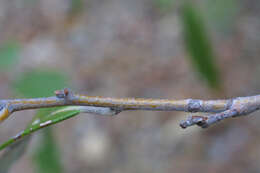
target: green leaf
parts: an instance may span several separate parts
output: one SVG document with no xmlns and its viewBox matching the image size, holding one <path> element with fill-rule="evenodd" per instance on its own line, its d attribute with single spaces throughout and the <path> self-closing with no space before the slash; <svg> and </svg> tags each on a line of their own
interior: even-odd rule
<svg viewBox="0 0 260 173">
<path fill-rule="evenodd" d="M 59 108 L 60 109 L 54 108 L 42 109 L 38 111 L 32 122 L 24 131 L 20 132 L 16 135 L 7 141 L 0 145 L 0 151 L 8 147 L 9 147 L 0 158 L 0 172 L 7 172 L 13 163 L 17 160 L 24 154 L 28 144 L 29 140 L 29 135 L 45 127 L 50 126 L 63 121 L 70 118 L 74 117 L 80 113 L 80 109 L 74 106 L 69 109 L 71 107 Z M 48 170 L 47 172 L 55 172 L 57 173 L 62 172 L 62 167 L 60 161 L 59 151 L 54 139 L 51 133 L 51 129 L 48 128 L 46 132 L 45 130 L 43 133 L 42 141 L 38 147 L 40 147 L 35 151 L 34 158 L 34 164 L 35 162 L 37 172 L 44 172 Z"/>
<path fill-rule="evenodd" d="M 46 70 L 39 71 L 35 70 L 26 73 L 19 77 L 13 85 L 16 92 L 26 96 L 27 97 L 38 97 L 49 96 L 53 95 L 53 91 L 63 88 L 67 85 L 67 80 L 65 76 L 61 73 L 60 73 L 53 71 L 44 71 Z"/>
<path fill-rule="evenodd" d="M 7 141 L 0 145 L 0 151 L 7 147 L 10 147 L 0 159 L 1 163 L 0 163 L 0 171 L 6 172 L 15 161 L 24 153 L 28 143 L 29 139 L 27 136 L 41 129 L 55 124 L 78 115 L 81 111 L 74 106 L 70 108 L 71 107 L 59 108 L 48 108 L 39 110 L 33 120 L 31 124 L 23 131 L 19 133 Z M 55 142 L 55 138 L 53 137 L 51 129 L 47 127 L 47 129 L 43 131 L 42 141 L 39 145 L 35 151 L 33 156 L 33 160 L 35 164 L 36 172 L 53 172 L 57 173 L 62 172 L 62 167 L 60 161 L 59 149 Z M 1 166 L 2 162 L 5 166 Z"/>
<path fill-rule="evenodd" d="M 31 134 L 36 131 L 41 130 L 39 129 L 43 128 L 47 126 L 50 126 L 63 121 L 67 119 L 71 118 L 79 114 L 80 112 L 81 111 L 74 106 L 73 109 L 67 109 L 71 107 L 59 108 L 60 109 L 54 108 L 48 108 L 39 110 L 33 120 L 32 123 L 29 124 L 27 128 L 5 142 L 0 145 L 0 151 L 14 143 L 19 140 L 21 140 L 26 136 Z"/>
<path fill-rule="evenodd" d="M 195 4 L 185 3 L 182 10 L 182 15 L 183 31 L 185 42 L 186 48 L 190 56 L 189 56 L 194 67 L 199 73 L 208 83 L 210 87 L 215 88 L 219 88 L 220 82 L 219 75 L 215 61 L 215 58 L 207 32 L 202 19 L 199 14 L 199 12 L 191 5 Z"/>
<path fill-rule="evenodd" d="M 19 55 L 21 48 L 20 44 L 16 41 L 8 41 L 1 45 L 0 46 L 0 70 L 7 70 L 11 67 L 10 66 L 14 65 L 17 61 L 19 57 Z"/>
</svg>

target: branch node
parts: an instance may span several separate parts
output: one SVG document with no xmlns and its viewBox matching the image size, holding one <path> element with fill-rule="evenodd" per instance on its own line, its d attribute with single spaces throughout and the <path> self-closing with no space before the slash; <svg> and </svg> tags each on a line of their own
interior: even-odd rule
<svg viewBox="0 0 260 173">
<path fill-rule="evenodd" d="M 196 99 L 189 99 L 187 109 L 189 112 L 199 112 L 197 111 L 201 110 L 201 101 Z"/>
</svg>

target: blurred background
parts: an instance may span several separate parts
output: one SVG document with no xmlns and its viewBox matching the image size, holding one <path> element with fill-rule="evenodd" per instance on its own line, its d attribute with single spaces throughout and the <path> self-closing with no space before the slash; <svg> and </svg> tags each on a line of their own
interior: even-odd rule
<svg viewBox="0 0 260 173">
<path fill-rule="evenodd" d="M 95 96 L 118 97 L 131 97 L 181 99 L 187 98 L 218 99 L 259 94 L 260 83 L 259 79 L 260 69 L 259 49 L 260 41 L 260 1 L 224 0 L 201 0 L 187 1 L 165 0 L 0 0 L 0 99 L 52 96 L 54 90 L 69 87 L 77 92 Z M 226 120 L 207 129 L 192 127 L 184 130 L 179 127 L 179 121 L 187 117 L 188 113 L 172 112 L 130 111 L 121 113 L 117 116 L 111 117 L 83 114 L 38 132 L 23 140 L 19 153 L 9 160 L 9 173 L 31 173 L 52 172 L 79 173 L 88 172 L 103 173 L 107 172 L 118 173 L 123 172 L 128 173 L 141 172 L 145 173 L 170 172 L 260 172 L 260 150 L 260 119 L 259 111 L 246 117 Z M 31 110 L 16 113 L 0 125 L 0 144 L 19 132 L 31 123 L 37 111 Z M 6 158 L 2 153 L 1 159 Z"/>
</svg>

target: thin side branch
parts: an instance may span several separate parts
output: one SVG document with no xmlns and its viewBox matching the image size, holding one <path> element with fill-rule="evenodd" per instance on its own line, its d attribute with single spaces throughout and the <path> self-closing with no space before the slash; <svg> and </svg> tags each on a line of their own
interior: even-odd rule
<svg viewBox="0 0 260 173">
<path fill-rule="evenodd" d="M 123 111 L 130 110 L 140 110 L 163 111 L 176 111 L 195 112 L 214 113 L 207 116 L 190 116 L 187 120 L 180 123 L 181 128 L 185 128 L 194 125 L 200 126 L 204 128 L 209 126 L 213 124 L 226 118 L 239 116 L 243 115 L 247 115 L 259 109 L 260 107 L 260 95 L 244 97 L 240 97 L 232 99 L 222 100 L 205 100 L 191 99 L 177 100 L 155 99 L 127 98 L 113 98 L 95 97 L 84 95 L 75 94 L 68 89 L 61 90 L 55 91 L 55 96 L 51 97 L 43 98 L 21 99 L 5 100 L 0 100 L 0 122 L 4 120 L 10 116 L 13 112 L 22 110 L 43 108 L 52 107 L 71 105 L 78 106 L 90 106 L 95 107 L 96 114 L 102 114 L 103 108 L 110 108 L 106 109 L 113 112 L 112 114 L 117 114 Z M 96 109 L 100 107 L 100 110 Z"/>
</svg>

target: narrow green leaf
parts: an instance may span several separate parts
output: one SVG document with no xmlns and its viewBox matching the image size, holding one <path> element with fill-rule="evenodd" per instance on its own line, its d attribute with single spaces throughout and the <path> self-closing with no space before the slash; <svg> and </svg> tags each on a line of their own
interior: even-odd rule
<svg viewBox="0 0 260 173">
<path fill-rule="evenodd" d="M 20 44 L 16 41 L 8 41 L 1 45 L 0 46 L 0 70 L 7 70 L 11 67 L 10 66 L 14 65 L 17 61 L 19 57 L 19 55 L 21 48 Z"/>
<path fill-rule="evenodd" d="M 192 64 L 199 73 L 208 83 L 210 87 L 214 88 L 218 88 L 220 84 L 219 74 L 216 66 L 214 53 L 213 52 L 209 38 L 205 27 L 202 19 L 200 16 L 198 11 L 193 7 L 191 6 L 195 4 L 188 3 L 185 3 L 182 10 L 182 15 L 183 31 L 185 42 L 186 47 L 191 59 Z"/>
<path fill-rule="evenodd" d="M 67 109 L 70 107 L 60 108 L 62 109 L 53 108 L 43 109 L 38 112 L 32 122 L 25 130 L 20 132 L 16 135 L 7 141 L 0 145 L 0 151 L 9 146 L 8 150 L 4 151 L 0 158 L 0 173 L 4 173 L 8 171 L 12 164 L 22 156 L 25 152 L 28 143 L 30 138 L 29 135 L 45 127 L 50 126 L 63 121 L 67 119 L 71 118 L 79 114 L 81 111 L 74 106 L 73 109 Z M 37 172 L 44 172 L 48 170 L 47 172 L 55 172 L 57 173 L 61 172 L 62 168 L 60 163 L 58 146 L 57 148 L 53 137 L 51 133 L 51 129 L 47 129 L 47 131 L 44 131 L 42 141 L 45 141 L 40 144 L 38 149 L 35 153 L 34 158 Z"/>
<path fill-rule="evenodd" d="M 54 110 L 55 109 L 49 109 L 38 111 L 32 122 L 27 128 L 5 142 L 0 145 L 0 151 L 14 143 L 19 140 L 21 140 L 26 136 L 31 134 L 36 131 L 40 130 L 42 128 L 53 125 L 57 123 L 61 122 L 65 120 L 73 117 L 79 114 L 80 112 L 79 108 L 77 111 L 76 107 L 74 107 L 75 109 L 73 110 L 69 109 L 71 110 L 66 109 L 69 107 L 64 107 L 66 108 L 59 109 L 55 111 Z M 52 111 L 54 111 L 55 112 L 50 113 L 48 113 Z M 47 114 L 44 114 L 45 110 Z"/>
<path fill-rule="evenodd" d="M 40 129 L 61 122 L 65 120 L 73 117 L 79 114 L 81 110 L 71 110 L 66 107 L 61 109 L 55 109 L 57 111 L 51 112 L 55 110 L 53 109 L 43 109 L 38 112 L 35 117 L 32 123 L 23 131 L 19 133 L 4 143 L 0 145 L 0 151 L 9 146 L 11 147 L 4 153 L 0 159 L 0 171 L 6 172 L 15 161 L 24 153 L 29 140 L 27 136 Z M 55 173 L 61 172 L 62 169 L 59 157 L 59 151 L 51 132 L 51 128 L 47 128 L 43 133 L 43 137 L 39 147 L 36 151 L 34 157 L 37 172 L 49 172 L 57 172 Z M 75 108 L 77 107 L 72 107 Z"/>
</svg>

